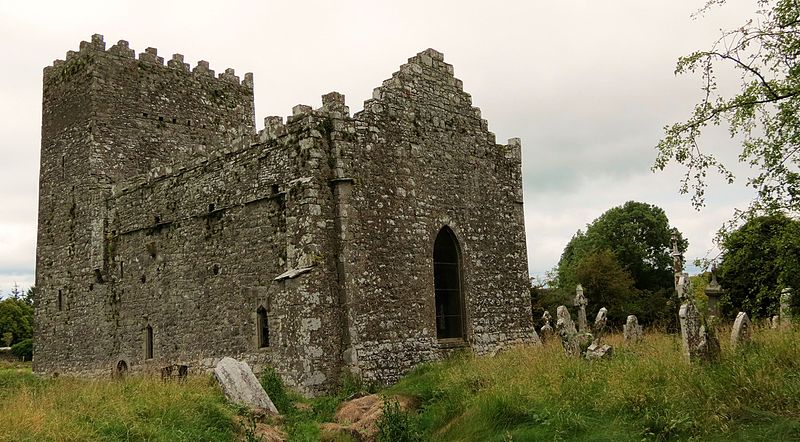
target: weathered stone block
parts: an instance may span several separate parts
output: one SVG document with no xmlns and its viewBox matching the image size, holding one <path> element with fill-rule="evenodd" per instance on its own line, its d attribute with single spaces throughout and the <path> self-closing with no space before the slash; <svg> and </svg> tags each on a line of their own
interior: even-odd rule
<svg viewBox="0 0 800 442">
<path fill-rule="evenodd" d="M 278 415 L 278 411 L 273 403 L 246 362 L 241 362 L 229 357 L 226 357 L 219 361 L 214 369 L 214 375 L 228 400 L 233 403 L 244 405 L 252 409 L 263 409 Z"/>
</svg>

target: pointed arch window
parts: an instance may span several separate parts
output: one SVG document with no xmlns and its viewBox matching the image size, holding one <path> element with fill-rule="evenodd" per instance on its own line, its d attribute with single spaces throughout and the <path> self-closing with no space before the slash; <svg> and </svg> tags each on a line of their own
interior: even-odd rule
<svg viewBox="0 0 800 442">
<path fill-rule="evenodd" d="M 445 339 L 464 338 L 464 306 L 461 285 L 461 268 L 459 248 L 454 232 L 446 225 L 438 233 L 434 243 L 433 261 L 434 273 L 436 320 L 436 331 L 438 339 Z"/>
<path fill-rule="evenodd" d="M 257 319 L 258 341 L 258 348 L 265 348 L 270 346 L 269 321 L 266 309 L 262 306 L 257 309 Z"/>
</svg>

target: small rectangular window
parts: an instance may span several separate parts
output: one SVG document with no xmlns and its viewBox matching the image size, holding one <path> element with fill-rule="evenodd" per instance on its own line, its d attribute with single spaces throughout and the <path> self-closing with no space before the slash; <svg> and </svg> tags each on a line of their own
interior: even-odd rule
<svg viewBox="0 0 800 442">
<path fill-rule="evenodd" d="M 261 307 L 257 310 L 257 319 L 258 341 L 258 348 L 265 348 L 270 346 L 269 323 L 267 313 L 265 308 Z"/>
<path fill-rule="evenodd" d="M 153 331 L 152 327 L 148 325 L 146 328 L 146 332 L 145 355 L 145 359 L 153 359 Z"/>
</svg>

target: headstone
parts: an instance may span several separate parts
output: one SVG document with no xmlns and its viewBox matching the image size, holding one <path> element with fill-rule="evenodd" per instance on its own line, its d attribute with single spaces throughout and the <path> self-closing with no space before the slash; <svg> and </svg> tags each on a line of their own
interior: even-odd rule
<svg viewBox="0 0 800 442">
<path fill-rule="evenodd" d="M 771 329 L 775 329 L 779 328 L 780 322 L 780 316 L 778 315 L 776 315 L 772 317 L 770 321 L 770 327 Z"/>
<path fill-rule="evenodd" d="M 560 338 L 566 355 L 569 356 L 575 357 L 580 355 L 580 348 L 578 338 L 578 333 L 566 307 L 562 305 L 557 308 L 557 317 L 556 332 Z"/>
<path fill-rule="evenodd" d="M 547 341 L 552 338 L 553 334 L 553 329 L 550 323 L 552 319 L 551 314 L 546 309 L 542 315 L 542 319 L 544 323 L 540 330 L 541 332 L 541 337 L 543 341 Z"/>
<path fill-rule="evenodd" d="M 226 397 L 230 402 L 244 405 L 252 409 L 262 409 L 275 414 L 279 412 L 260 384 L 247 363 L 242 361 L 238 361 L 227 356 L 218 362 L 214 370 L 214 374 Z"/>
<path fill-rule="evenodd" d="M 693 302 L 684 302 L 681 306 L 679 315 L 681 323 L 681 336 L 683 343 L 683 355 L 689 362 L 708 361 L 716 359 L 719 355 L 719 341 L 713 332 L 709 333 L 705 326 L 699 312 Z"/>
<path fill-rule="evenodd" d="M 792 289 L 788 287 L 783 289 L 780 298 L 780 323 L 781 327 L 790 327 L 792 320 L 791 308 L 792 298 Z"/>
<path fill-rule="evenodd" d="M 683 256 L 678 247 L 678 236 L 675 232 L 672 236 L 672 251 L 675 287 L 677 295 L 681 302 L 679 313 L 683 350 L 685 358 L 690 362 L 705 360 L 712 360 L 718 358 L 720 351 L 719 342 L 713 328 L 706 329 L 705 321 L 695 304 L 688 274 L 683 272 Z"/>
<path fill-rule="evenodd" d="M 703 360 L 712 360 L 718 357 L 719 353 L 719 342 L 713 331 L 706 328 L 704 321 L 691 296 L 691 289 L 688 274 L 683 273 L 679 276 L 677 288 L 678 296 L 682 301 L 679 313 L 682 340 L 684 356 L 689 362 L 693 362 Z"/>
<path fill-rule="evenodd" d="M 588 303 L 587 298 L 584 296 L 584 292 L 582 287 L 579 283 L 576 287 L 576 295 L 574 299 L 574 306 L 578 308 L 578 331 L 582 334 L 589 333 L 587 320 L 586 313 L 586 306 Z"/>
<path fill-rule="evenodd" d="M 614 349 L 610 345 L 601 343 L 602 338 L 604 335 L 607 322 L 607 309 L 604 307 L 598 311 L 594 325 L 594 338 L 592 344 L 587 349 L 585 356 L 589 360 L 605 358 L 612 355 Z"/>
<path fill-rule="evenodd" d="M 704 290 L 704 292 L 708 299 L 707 308 L 707 315 L 712 316 L 719 317 L 719 301 L 721 296 L 724 292 L 716 278 L 716 266 L 712 266 L 711 275 L 712 279 L 711 280 Z"/>
<path fill-rule="evenodd" d="M 745 312 L 739 312 L 732 327 L 731 336 L 731 347 L 735 349 L 738 345 L 744 345 L 750 342 L 752 332 L 751 327 L 751 322 L 748 316 Z"/>
<path fill-rule="evenodd" d="M 634 343 L 640 342 L 643 338 L 643 333 L 642 326 L 638 324 L 638 318 L 634 315 L 629 315 L 627 318 L 626 323 L 623 327 L 623 331 L 625 342 Z"/>
</svg>

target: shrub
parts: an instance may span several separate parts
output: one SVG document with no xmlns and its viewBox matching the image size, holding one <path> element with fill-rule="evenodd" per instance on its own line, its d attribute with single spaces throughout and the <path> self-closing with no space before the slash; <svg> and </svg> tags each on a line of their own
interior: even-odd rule
<svg viewBox="0 0 800 442">
<path fill-rule="evenodd" d="M 32 358 L 32 350 L 33 352 L 32 343 L 32 339 L 29 338 L 19 342 L 11 347 L 11 353 L 24 361 L 30 361 Z"/>
<path fill-rule="evenodd" d="M 407 413 L 401 410 L 398 401 L 386 399 L 383 405 L 383 414 L 376 423 L 378 429 L 377 442 L 414 442 L 422 440 L 421 434 L 417 429 L 415 423 Z"/>
<path fill-rule="evenodd" d="M 260 382 L 275 406 L 281 414 L 289 414 L 295 411 L 293 401 L 279 374 L 271 367 L 267 367 L 261 372 Z"/>
</svg>

